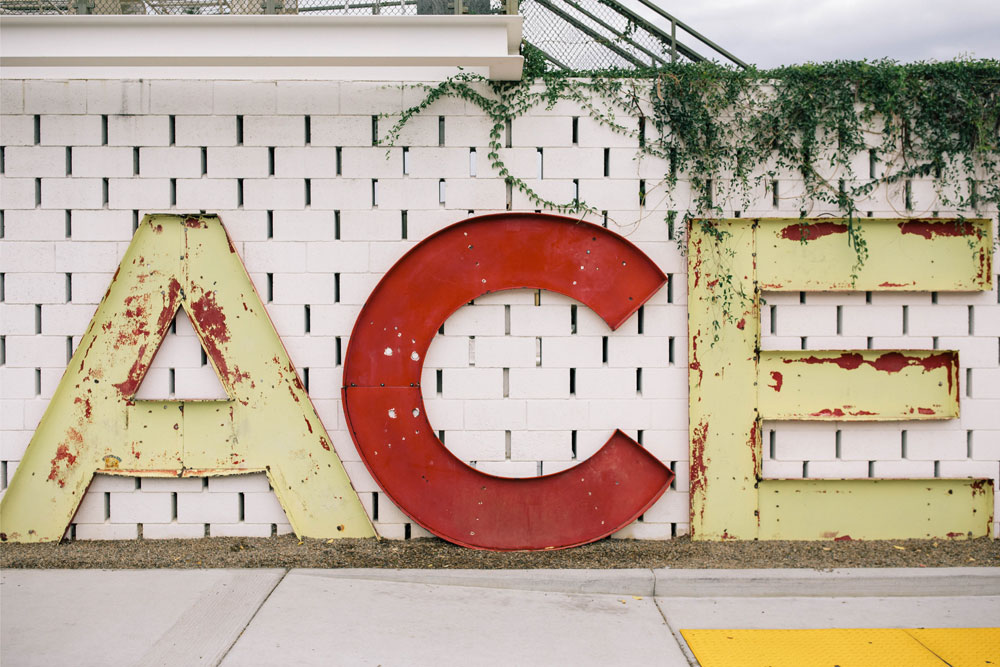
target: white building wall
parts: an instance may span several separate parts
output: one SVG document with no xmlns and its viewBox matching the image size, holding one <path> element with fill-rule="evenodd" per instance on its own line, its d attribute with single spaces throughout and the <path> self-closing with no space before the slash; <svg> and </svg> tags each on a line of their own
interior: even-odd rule
<svg viewBox="0 0 1000 667">
<path fill-rule="evenodd" d="M 354 483 L 380 534 L 393 539 L 428 535 L 394 507 L 369 476 L 345 428 L 340 399 L 341 363 L 354 320 L 373 286 L 404 252 L 432 232 L 472 215 L 536 208 L 516 190 L 510 195 L 486 157 L 490 122 L 476 108 L 460 100 L 442 100 L 411 121 L 396 148 L 373 147 L 374 114 L 398 112 L 422 99 L 423 93 L 394 84 L 348 81 L 2 80 L 0 296 L 0 457 L 4 487 L 13 473 L 80 338 L 130 241 L 136 223 L 148 212 L 218 212 L 236 245 Z M 686 261 L 664 222 L 665 212 L 690 206 L 690 185 L 682 180 L 671 194 L 658 185 L 667 166 L 656 159 L 637 160 L 637 140 L 613 133 L 570 102 L 550 109 L 537 108 L 512 123 L 510 147 L 502 150 L 506 165 L 544 196 L 563 203 L 578 195 L 602 213 L 590 219 L 630 238 L 668 274 L 670 282 L 618 331 L 611 332 L 595 314 L 562 295 L 528 290 L 483 296 L 451 316 L 428 352 L 423 383 L 428 416 L 450 450 L 482 471 L 517 477 L 553 473 L 589 457 L 619 427 L 677 472 L 678 480 L 656 505 L 618 537 L 667 538 L 688 532 Z M 935 348 L 960 350 L 962 418 L 954 421 L 845 424 L 764 423 L 764 477 L 983 477 L 1000 478 L 1000 299 L 995 289 L 987 293 L 766 294 L 762 317 L 765 349 Z M 291 530 L 263 475 L 206 479 L 95 478 L 73 522 L 76 539 L 267 535 Z M 222 390 L 182 313 L 139 390 L 141 398 L 222 398 Z M 902 189 L 881 188 L 863 205 L 862 216 L 974 215 L 972 211 L 938 210 L 931 181 L 914 183 L 912 211 L 906 210 Z M 748 211 L 723 202 L 725 216 L 799 216 L 801 182 L 782 180 L 777 203 L 764 191 Z M 640 180 L 646 182 L 646 206 L 639 203 Z M 377 130 L 384 135 L 392 120 L 380 118 Z M 809 215 L 839 212 L 812 208 Z"/>
</svg>

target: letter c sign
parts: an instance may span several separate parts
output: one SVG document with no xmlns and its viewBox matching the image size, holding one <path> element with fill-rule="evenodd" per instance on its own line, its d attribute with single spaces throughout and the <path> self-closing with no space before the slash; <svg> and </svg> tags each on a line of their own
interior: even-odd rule
<svg viewBox="0 0 1000 667">
<path fill-rule="evenodd" d="M 398 261 L 374 289 L 355 323 L 345 360 L 343 398 L 348 427 L 368 469 L 384 491 L 414 521 L 440 537 L 467 547 L 495 550 L 533 550 L 566 548 L 599 540 L 635 520 L 664 493 L 675 474 L 620 430 L 595 454 L 578 466 L 550 475 L 523 479 L 503 478 L 477 471 L 454 456 L 436 437 L 424 410 L 420 382 L 425 354 L 437 330 L 456 309 L 484 293 L 517 288 L 546 289 L 575 298 L 592 309 L 615 330 L 666 282 L 666 275 L 632 243 L 602 227 L 564 217 L 541 214 L 509 213 L 478 217 L 455 224 L 425 239 Z"/>
</svg>

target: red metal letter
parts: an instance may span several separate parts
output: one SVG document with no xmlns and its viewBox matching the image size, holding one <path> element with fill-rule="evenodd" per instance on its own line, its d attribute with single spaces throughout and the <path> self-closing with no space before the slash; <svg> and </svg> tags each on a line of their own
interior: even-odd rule
<svg viewBox="0 0 1000 667">
<path fill-rule="evenodd" d="M 664 493 L 675 474 L 620 430 L 596 453 L 580 465 L 555 474 L 527 479 L 502 478 L 476 471 L 449 452 L 434 434 L 423 405 L 420 382 L 424 356 L 439 326 L 459 307 L 484 293 L 517 288 L 540 288 L 565 294 L 586 304 L 615 329 L 666 282 L 666 276 L 633 244 L 604 228 L 569 218 L 538 214 L 508 213 L 468 219 L 428 237 L 399 260 L 372 292 L 353 329 L 345 362 L 343 395 L 345 415 L 355 443 L 372 475 L 393 501 L 417 523 L 446 540 L 469 547 L 494 550 L 537 550 L 572 547 L 601 539 L 636 519 Z"/>
</svg>

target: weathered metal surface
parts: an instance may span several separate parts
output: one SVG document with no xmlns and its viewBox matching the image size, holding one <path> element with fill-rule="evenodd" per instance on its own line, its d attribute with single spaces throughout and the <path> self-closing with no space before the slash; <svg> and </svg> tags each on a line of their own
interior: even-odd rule
<svg viewBox="0 0 1000 667">
<path fill-rule="evenodd" d="M 993 491 L 990 480 L 907 480 L 907 484 L 872 480 L 760 480 L 761 419 L 816 420 L 866 420 L 945 419 L 958 417 L 958 355 L 950 351 L 759 351 L 759 298 L 761 290 L 988 290 L 992 286 L 991 228 L 986 220 L 855 220 L 871 254 L 859 270 L 854 250 L 847 245 L 847 220 L 832 219 L 792 221 L 739 219 L 692 222 L 688 235 L 689 366 L 691 465 L 691 531 L 694 539 L 824 539 L 863 512 L 870 521 L 855 535 L 869 538 L 916 537 L 954 533 L 988 535 Z M 882 503 L 891 503 L 893 516 L 911 510 L 918 519 L 898 520 L 882 512 Z M 775 497 L 791 508 L 787 516 L 775 509 Z M 956 494 L 957 488 L 977 490 L 980 495 Z M 817 533 L 815 525 L 833 526 Z M 797 501 L 808 494 L 809 504 Z"/>
<path fill-rule="evenodd" d="M 265 471 L 297 535 L 320 537 L 370 536 L 375 533 L 256 291 L 219 218 L 212 216 L 151 215 L 144 218 L 60 383 L 0 505 L 4 539 L 19 541 L 60 540 L 95 472 L 145 476 L 201 476 Z M 229 399 L 224 401 L 144 401 L 133 398 L 178 308 L 185 310 Z"/>
<path fill-rule="evenodd" d="M 948 419 L 959 417 L 958 353 L 953 351 L 897 351 L 860 350 L 856 351 L 761 351 L 760 358 L 758 388 L 761 419 L 780 420 L 866 421 Z"/>
<path fill-rule="evenodd" d="M 444 539 L 470 547 L 495 550 L 530 550 L 564 548 L 601 539 L 635 519 L 659 498 L 673 479 L 673 473 L 623 433 L 617 431 L 597 454 L 574 468 L 553 475 L 524 479 L 500 478 L 477 471 L 452 455 L 437 438 L 426 416 L 420 388 L 421 372 L 427 349 L 441 324 L 459 307 L 483 293 L 516 288 L 540 288 L 568 295 L 590 307 L 615 329 L 666 282 L 666 276 L 633 244 L 599 226 L 552 215 L 510 213 L 479 217 L 453 225 L 424 240 L 397 262 L 373 291 L 356 322 L 345 359 L 343 399 L 348 426 L 369 471 L 392 500 L 417 523 Z"/>
<path fill-rule="evenodd" d="M 759 221 L 757 247 L 759 272 L 758 279 L 761 289 L 779 291 L 863 290 L 868 291 L 947 291 L 990 290 L 992 285 L 992 228 L 989 219 L 856 219 L 870 259 L 858 268 L 855 250 L 848 242 L 848 221 L 841 219 L 799 219 L 763 219 Z"/>
<path fill-rule="evenodd" d="M 692 534 L 700 539 L 754 539 L 756 535 L 757 478 L 760 472 L 760 435 L 756 387 L 759 339 L 759 296 L 754 288 L 755 257 L 753 253 L 754 227 L 741 221 L 713 221 L 710 226 L 692 225 L 689 235 L 688 311 L 689 347 L 690 511 Z"/>
<path fill-rule="evenodd" d="M 760 539 L 805 540 L 833 539 L 837 540 L 929 538 L 962 538 L 989 535 L 992 529 L 994 492 L 992 480 L 955 479 L 860 479 L 856 480 L 785 479 L 760 481 Z"/>
</svg>

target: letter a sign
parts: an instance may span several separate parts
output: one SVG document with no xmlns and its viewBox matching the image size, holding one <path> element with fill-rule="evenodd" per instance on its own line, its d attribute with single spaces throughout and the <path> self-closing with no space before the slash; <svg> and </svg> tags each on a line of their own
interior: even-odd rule
<svg viewBox="0 0 1000 667">
<path fill-rule="evenodd" d="M 95 473 L 161 477 L 227 475 L 265 471 L 296 534 L 307 536 L 371 537 L 375 533 L 321 422 L 219 218 L 212 216 L 153 215 L 145 217 L 74 355 L 0 505 L 4 539 L 27 542 L 60 540 Z M 136 401 L 135 395 L 178 308 L 184 308 L 227 394 L 227 401 Z"/>
</svg>

